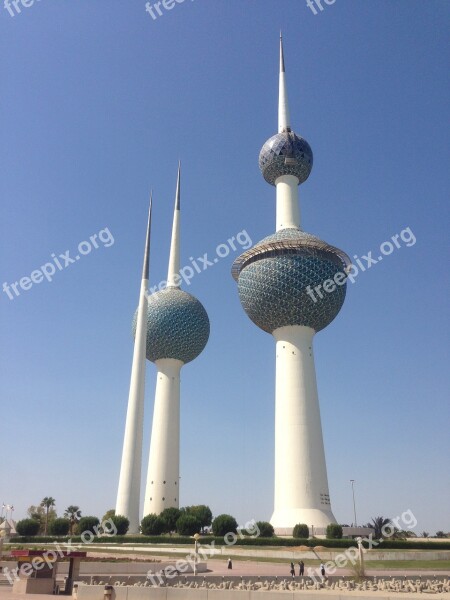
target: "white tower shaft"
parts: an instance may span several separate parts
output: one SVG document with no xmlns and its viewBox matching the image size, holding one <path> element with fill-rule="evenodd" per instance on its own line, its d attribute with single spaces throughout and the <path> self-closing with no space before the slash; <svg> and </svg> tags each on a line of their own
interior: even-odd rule
<svg viewBox="0 0 450 600">
<path fill-rule="evenodd" d="M 116 514 L 126 516 L 130 520 L 129 533 L 139 533 L 139 514 L 142 448 L 145 383 L 146 354 L 147 314 L 147 295 L 149 276 L 150 237 L 151 223 L 151 199 L 150 202 L 143 271 L 140 292 L 131 376 L 125 431 L 116 508 Z"/>
<path fill-rule="evenodd" d="M 169 358 L 165 358 L 155 361 L 157 368 L 157 378 L 150 450 L 144 506 L 144 516 L 152 513 L 159 514 L 166 508 L 179 506 L 179 489 L 180 400 L 180 370 L 184 363 L 180 360 Z M 168 287 L 180 287 L 180 279 L 179 275 L 180 261 L 180 185 L 181 168 L 179 164 L 178 171 L 168 275 Z"/>
<path fill-rule="evenodd" d="M 304 523 L 315 528 L 324 528 L 330 523 L 336 522 L 331 510 L 328 485 L 313 353 L 313 343 L 314 329 L 302 326 L 286 326 L 273 331 L 276 342 L 276 395 L 275 418 L 275 505 L 271 523 L 277 530 L 292 529 L 293 524 Z"/>
<path fill-rule="evenodd" d="M 151 514 L 160 514 L 166 507 L 179 507 L 180 417 L 180 370 L 184 363 L 175 359 L 161 359 L 155 362 L 158 369 L 152 430 L 149 461 L 144 506 L 144 516 Z"/>
<path fill-rule="evenodd" d="M 299 180 L 294 175 L 283 175 L 277 179 L 275 183 L 276 187 L 276 231 L 288 228 L 300 228 L 299 186 Z"/>
</svg>

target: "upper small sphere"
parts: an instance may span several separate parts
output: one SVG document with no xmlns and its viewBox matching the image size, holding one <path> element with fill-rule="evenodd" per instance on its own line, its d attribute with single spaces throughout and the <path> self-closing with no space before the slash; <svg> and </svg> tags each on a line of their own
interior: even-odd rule
<svg viewBox="0 0 450 600">
<path fill-rule="evenodd" d="M 311 148 L 306 140 L 291 131 L 286 131 L 277 134 L 270 138 L 264 145 L 261 150 L 259 157 L 259 166 L 264 177 L 267 182 L 274 185 L 278 177 L 285 175 L 292 175 L 298 178 L 300 184 L 307 180 L 311 171 L 313 163 L 313 154 Z"/>
<path fill-rule="evenodd" d="M 170 287 L 149 296 L 148 302 L 146 355 L 148 360 L 154 362 L 159 359 L 168 358 L 177 359 L 186 364 L 196 358 L 203 350 L 208 340 L 210 331 L 210 324 L 208 316 L 203 306 L 196 298 L 184 291 L 177 288 Z M 133 335 L 135 334 L 137 317 L 135 313 L 133 324 Z"/>
</svg>

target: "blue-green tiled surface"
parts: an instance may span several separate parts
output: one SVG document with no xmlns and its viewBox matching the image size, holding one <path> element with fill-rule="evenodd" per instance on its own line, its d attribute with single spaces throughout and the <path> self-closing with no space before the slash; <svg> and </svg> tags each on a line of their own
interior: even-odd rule
<svg viewBox="0 0 450 600">
<path fill-rule="evenodd" d="M 264 177 L 267 182 L 274 185 L 277 178 L 283 175 L 294 175 L 299 179 L 299 183 L 303 183 L 308 177 L 311 171 L 313 163 L 313 153 L 307 141 L 293 132 L 283 132 L 275 135 L 266 142 L 261 150 L 259 157 L 259 166 Z M 293 164 L 286 164 L 286 157 L 294 159 Z"/>
<path fill-rule="evenodd" d="M 244 309 L 251 320 L 262 329 L 270 333 L 281 326 L 296 325 L 308 326 L 318 331 L 326 327 L 338 314 L 344 302 L 346 291 L 346 284 L 340 286 L 336 285 L 336 289 L 328 294 L 322 290 L 323 299 L 315 292 L 316 303 L 306 291 L 308 286 L 314 290 L 314 286 L 321 285 L 327 280 L 332 279 L 338 273 L 343 273 L 343 262 L 332 250 L 318 250 L 312 245 L 326 244 L 311 234 L 293 228 L 282 230 L 265 238 L 245 254 L 252 254 L 239 273 L 238 282 L 239 296 Z M 277 242 L 290 242 L 292 247 L 285 249 L 271 249 L 270 245 Z"/>
<path fill-rule="evenodd" d="M 180 360 L 187 363 L 195 359 L 203 350 L 209 338 L 210 328 L 209 318 L 203 306 L 196 298 L 184 291 L 176 288 L 167 288 L 150 296 L 148 306 L 147 337 L 147 359 L 153 362 L 162 358 L 171 358 Z M 133 322 L 133 336 L 136 328 L 136 313 Z"/>
</svg>

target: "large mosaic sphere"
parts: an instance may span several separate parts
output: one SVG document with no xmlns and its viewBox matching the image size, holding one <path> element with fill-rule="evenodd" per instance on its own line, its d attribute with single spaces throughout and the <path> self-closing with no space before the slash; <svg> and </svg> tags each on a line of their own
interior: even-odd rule
<svg viewBox="0 0 450 600">
<path fill-rule="evenodd" d="M 154 362 L 159 359 L 168 358 L 177 359 L 185 363 L 192 361 L 202 352 L 208 340 L 210 331 L 210 324 L 208 316 L 203 306 L 196 298 L 184 291 L 177 288 L 170 287 L 149 296 L 148 301 L 147 329 L 146 355 L 148 360 Z M 137 316 L 136 312 L 133 322 L 133 335 L 135 335 Z"/>
<path fill-rule="evenodd" d="M 278 177 L 285 175 L 292 175 L 298 178 L 300 184 L 304 182 L 308 178 L 312 168 L 313 162 L 313 154 L 311 148 L 306 140 L 291 131 L 287 131 L 277 134 L 270 138 L 264 145 L 261 150 L 259 157 L 259 166 L 264 177 L 267 182 L 274 185 Z"/>
<path fill-rule="evenodd" d="M 351 264 L 345 253 L 327 244 L 311 234 L 293 228 L 282 230 L 264 239 L 239 257 L 233 265 L 233 277 L 237 280 L 240 300 L 245 311 L 251 320 L 264 331 L 271 333 L 279 327 L 294 325 L 308 326 L 318 332 L 326 327 L 338 314 L 343 304 L 346 293 L 345 269 Z M 315 286 L 322 285 L 328 280 L 340 281 L 341 285 L 335 285 L 333 291 L 327 292 L 322 289 L 320 297 L 314 290 Z M 313 291 L 313 297 L 308 293 L 308 289 Z M 338 273 L 342 274 L 334 280 Z"/>
</svg>

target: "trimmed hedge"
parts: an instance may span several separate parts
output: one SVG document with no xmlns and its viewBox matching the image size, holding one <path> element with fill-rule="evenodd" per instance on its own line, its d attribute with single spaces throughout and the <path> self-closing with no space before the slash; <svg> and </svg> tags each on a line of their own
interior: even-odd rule
<svg viewBox="0 0 450 600">
<path fill-rule="evenodd" d="M 302 544 L 309 547 L 322 546 L 328 548 L 345 548 L 357 546 L 357 541 L 348 539 L 332 540 L 323 539 L 277 538 L 245 538 L 241 540 L 238 535 L 235 546 L 254 546 L 297 547 Z M 146 536 L 142 535 L 130 536 L 106 536 L 95 538 L 93 544 L 145 544 L 192 545 L 192 538 L 185 536 Z M 403 540 L 385 540 L 377 546 L 372 547 L 378 549 L 438 550 L 450 550 L 450 542 L 430 542 L 420 541 L 414 542 Z M 37 543 L 46 544 L 71 540 L 74 545 L 78 544 L 83 545 L 80 536 L 71 537 L 15 536 L 11 543 L 15 544 Z M 224 545 L 224 538 L 202 535 L 199 544 L 204 545 L 210 544 L 214 541 L 216 545 Z M 367 543 L 363 544 L 368 547 Z"/>
<path fill-rule="evenodd" d="M 144 535 L 158 535 L 162 534 L 166 525 L 164 520 L 160 517 L 155 514 L 148 514 L 142 519 L 141 524 L 141 530 Z"/>
<path fill-rule="evenodd" d="M 214 535 L 218 537 L 227 535 L 228 533 L 232 533 L 236 534 L 237 530 L 238 524 L 235 518 L 230 515 L 226 514 L 221 514 L 214 519 L 212 523 L 212 528 Z"/>
<path fill-rule="evenodd" d="M 331 523 L 327 526 L 326 531 L 326 537 L 329 539 L 342 539 L 343 531 L 343 530 L 342 526 L 336 523 Z"/>
<path fill-rule="evenodd" d="M 301 538 L 308 539 L 309 537 L 309 529 L 308 525 L 298 523 L 300 524 L 296 524 L 293 530 L 293 537 L 296 538 Z"/>
<path fill-rule="evenodd" d="M 95 535 L 95 528 L 99 526 L 100 522 L 98 518 L 94 516 L 85 516 L 80 519 L 77 524 L 77 530 L 81 537 L 85 533 L 91 533 Z"/>
<path fill-rule="evenodd" d="M 40 522 L 36 520 L 32 519 L 24 519 L 19 521 L 16 525 L 16 531 L 20 534 L 32 537 L 32 538 L 38 534 L 40 527 Z"/>
<path fill-rule="evenodd" d="M 268 522 L 263 521 L 259 521 L 255 523 L 260 532 L 260 537 L 265 538 L 273 538 L 274 536 L 274 529 L 272 525 Z"/>
<path fill-rule="evenodd" d="M 177 532 L 183 535 L 193 535 L 199 533 L 201 527 L 201 523 L 199 519 L 195 515 L 187 513 L 183 513 L 178 519 L 176 523 L 176 528 Z"/>
<path fill-rule="evenodd" d="M 115 527 L 118 535 L 122 536 L 126 534 L 129 528 L 130 523 L 128 518 L 127 518 L 122 515 L 114 515 L 109 518 L 111 520 Z"/>
<path fill-rule="evenodd" d="M 70 527 L 70 523 L 69 519 L 61 518 L 57 518 L 49 523 L 49 533 L 53 535 L 60 536 L 67 536 Z"/>
</svg>

